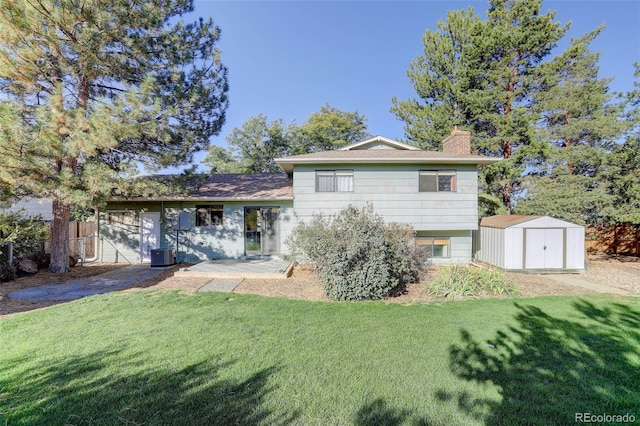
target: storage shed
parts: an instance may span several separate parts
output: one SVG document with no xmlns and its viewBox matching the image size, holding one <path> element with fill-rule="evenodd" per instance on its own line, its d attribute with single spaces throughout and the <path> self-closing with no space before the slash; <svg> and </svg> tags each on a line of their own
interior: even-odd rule
<svg viewBox="0 0 640 426">
<path fill-rule="evenodd" d="M 546 216 L 499 215 L 483 218 L 480 223 L 479 237 L 475 243 L 476 251 L 476 259 L 509 271 L 549 271 L 578 272 L 584 270 L 585 252 L 585 231 L 583 226 Z"/>
</svg>

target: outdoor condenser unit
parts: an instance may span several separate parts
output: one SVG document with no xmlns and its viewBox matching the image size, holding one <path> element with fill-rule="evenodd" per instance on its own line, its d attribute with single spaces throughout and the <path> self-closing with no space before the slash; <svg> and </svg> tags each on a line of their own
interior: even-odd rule
<svg viewBox="0 0 640 426">
<path fill-rule="evenodd" d="M 151 255 L 151 267 L 164 266 L 169 266 L 174 264 L 174 256 L 172 248 L 162 248 L 158 249 L 153 249 L 150 251 Z"/>
</svg>

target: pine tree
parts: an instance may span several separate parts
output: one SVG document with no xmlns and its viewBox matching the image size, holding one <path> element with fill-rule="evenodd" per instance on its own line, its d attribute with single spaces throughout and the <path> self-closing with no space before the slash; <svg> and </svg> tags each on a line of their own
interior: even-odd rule
<svg viewBox="0 0 640 426">
<path fill-rule="evenodd" d="M 60 0 L 0 1 L 0 146 L 4 155 L 0 158 L 0 186 L 4 194 L 26 193 L 53 199 L 51 272 L 68 271 L 68 227 L 71 206 L 92 207 L 105 200 L 123 177 L 136 173 L 135 162 L 158 167 L 188 163 L 194 153 L 209 146 L 209 137 L 220 132 L 227 106 L 227 70 L 220 62 L 216 44 L 221 33 L 211 20 L 188 23 L 175 19 L 193 10 L 192 0 L 150 0 L 143 2 L 117 2 Z"/>
<path fill-rule="evenodd" d="M 393 96 L 391 112 L 404 122 L 405 138 L 422 149 L 435 150 L 441 149 L 441 143 L 450 133 L 453 128 L 470 128 L 473 123 L 467 107 L 469 102 L 468 93 L 473 87 L 476 70 L 471 65 L 470 61 L 475 54 L 472 38 L 474 28 L 478 25 L 479 19 L 472 7 L 468 9 L 448 12 L 446 21 L 438 21 L 436 31 L 427 30 L 422 37 L 424 47 L 423 53 L 410 63 L 410 68 L 407 75 L 420 99 L 412 99 L 401 101 Z"/>
<path fill-rule="evenodd" d="M 457 124 L 474 132 L 474 149 L 480 153 L 501 157 L 505 160 L 483 168 L 481 188 L 493 195 L 498 195 L 509 210 L 513 208 L 513 194 L 518 188 L 522 171 L 513 155 L 517 148 L 530 144 L 533 139 L 534 116 L 531 110 L 532 95 L 539 86 L 537 70 L 540 64 L 549 54 L 566 32 L 568 26 L 554 21 L 555 12 L 540 14 L 541 0 L 491 0 L 486 21 L 475 18 L 471 9 L 467 12 L 450 13 L 446 23 L 439 23 L 440 32 L 434 33 L 427 31 L 424 36 L 425 54 L 412 63 L 410 74 L 420 100 L 394 102 L 393 112 L 409 126 L 408 138 L 418 145 L 434 146 L 434 136 L 442 137 L 446 131 L 443 127 Z"/>
<path fill-rule="evenodd" d="M 609 153 L 615 142 L 628 128 L 628 123 L 620 119 L 624 105 L 609 89 L 610 78 L 600 78 L 598 62 L 600 55 L 589 50 L 589 46 L 605 27 L 600 27 L 570 42 L 570 46 L 561 54 L 541 67 L 541 89 L 535 93 L 534 110 L 541 115 L 537 129 L 538 146 L 543 146 L 544 150 L 531 146 L 519 153 L 522 163 L 526 164 L 529 175 L 526 179 L 527 195 L 517 206 L 518 213 L 546 214 L 580 223 L 598 224 L 605 222 L 617 204 L 607 188 L 609 183 L 603 174 L 609 173 L 617 167 L 611 160 Z"/>
</svg>

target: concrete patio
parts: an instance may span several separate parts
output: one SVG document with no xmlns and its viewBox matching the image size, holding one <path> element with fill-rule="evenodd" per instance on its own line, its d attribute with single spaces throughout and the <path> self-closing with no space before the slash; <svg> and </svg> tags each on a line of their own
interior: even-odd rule
<svg viewBox="0 0 640 426">
<path fill-rule="evenodd" d="M 255 257 L 257 258 L 235 259 L 226 259 L 205 261 L 179 270 L 174 273 L 175 277 L 214 278 L 251 278 L 274 279 L 285 279 L 291 275 L 293 267 L 292 263 L 276 257 Z"/>
</svg>

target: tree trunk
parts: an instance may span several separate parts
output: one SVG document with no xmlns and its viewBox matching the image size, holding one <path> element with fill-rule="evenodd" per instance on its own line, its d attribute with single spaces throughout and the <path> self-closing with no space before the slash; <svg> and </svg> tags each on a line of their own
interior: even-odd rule
<svg viewBox="0 0 640 426">
<path fill-rule="evenodd" d="M 508 213 L 512 215 L 513 211 L 511 204 L 512 191 L 513 187 L 511 183 L 506 183 L 502 185 L 501 192 L 503 204 L 507 209 Z"/>
<path fill-rule="evenodd" d="M 51 259 L 49 267 L 49 271 L 55 273 L 63 273 L 69 271 L 69 244 L 70 206 L 57 196 L 53 196 L 52 209 L 53 216 L 51 230 Z"/>
</svg>

